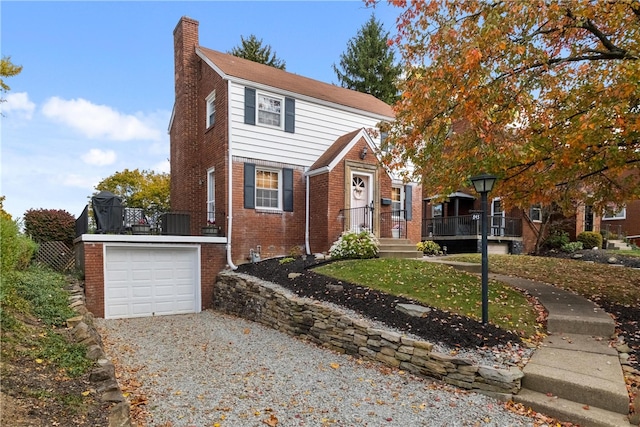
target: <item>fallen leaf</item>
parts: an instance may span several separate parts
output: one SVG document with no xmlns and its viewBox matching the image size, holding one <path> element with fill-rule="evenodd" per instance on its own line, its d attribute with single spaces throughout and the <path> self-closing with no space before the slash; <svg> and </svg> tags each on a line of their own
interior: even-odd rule
<svg viewBox="0 0 640 427">
<path fill-rule="evenodd" d="M 269 418 L 264 420 L 263 419 L 263 423 L 271 427 L 274 427 L 278 425 L 278 421 L 277 417 L 273 414 L 271 414 Z"/>
<path fill-rule="evenodd" d="M 337 369 L 341 366 L 337 363 L 332 363 L 330 364 L 331 368 L 336 369 Z"/>
<path fill-rule="evenodd" d="M 590 410 L 590 409 L 589 405 L 584 405 L 582 408 L 586 410 Z"/>
</svg>

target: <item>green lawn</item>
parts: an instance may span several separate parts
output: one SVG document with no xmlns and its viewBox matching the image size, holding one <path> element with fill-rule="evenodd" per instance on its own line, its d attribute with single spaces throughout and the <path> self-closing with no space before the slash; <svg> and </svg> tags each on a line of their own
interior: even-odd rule
<svg viewBox="0 0 640 427">
<path fill-rule="evenodd" d="M 604 299 L 610 302 L 633 306 L 640 306 L 640 270 L 611 266 L 606 264 L 592 263 L 577 260 L 521 255 L 489 255 L 489 268 L 490 272 L 513 275 L 552 284 L 564 289 L 572 291 L 593 301 Z M 468 255 L 452 255 L 447 259 L 459 261 L 481 263 L 480 254 L 470 254 Z"/>
<path fill-rule="evenodd" d="M 392 294 L 414 299 L 432 307 L 466 316 L 481 321 L 481 282 L 480 277 L 457 270 L 449 266 L 408 259 L 384 259 L 346 260 L 329 264 L 313 269 L 318 273 Z M 537 312 L 523 294 L 506 285 L 490 280 L 489 289 L 489 319 L 492 324 L 517 333 L 525 338 L 534 337 L 539 326 L 536 322 Z"/>
</svg>

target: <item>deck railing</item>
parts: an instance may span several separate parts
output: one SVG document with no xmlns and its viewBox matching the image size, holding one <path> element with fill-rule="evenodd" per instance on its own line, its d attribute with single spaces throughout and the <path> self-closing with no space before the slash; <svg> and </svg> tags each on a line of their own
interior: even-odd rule
<svg viewBox="0 0 640 427">
<path fill-rule="evenodd" d="M 480 236 L 482 231 L 481 228 L 481 214 L 477 214 L 426 219 L 423 220 L 422 236 L 427 237 L 454 236 Z M 502 216 L 488 216 L 488 230 L 489 236 L 496 237 L 522 237 L 522 219 Z"/>
<path fill-rule="evenodd" d="M 226 214 L 222 212 L 194 211 L 179 211 L 163 212 L 156 209 L 148 209 L 136 207 L 118 206 L 102 206 L 98 215 L 94 213 L 91 206 L 87 206 L 76 221 L 75 228 L 77 237 L 83 234 L 151 234 L 174 235 L 197 235 L 208 234 L 211 229 L 216 228 L 216 234 L 223 235 L 226 222 Z"/>
</svg>

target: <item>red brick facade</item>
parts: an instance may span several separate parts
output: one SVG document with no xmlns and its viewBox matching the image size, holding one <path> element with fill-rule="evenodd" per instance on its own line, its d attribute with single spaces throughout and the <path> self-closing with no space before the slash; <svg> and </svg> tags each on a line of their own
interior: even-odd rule
<svg viewBox="0 0 640 427">
<path fill-rule="evenodd" d="M 87 309 L 96 317 L 103 318 L 104 316 L 104 254 L 103 243 L 83 243 L 81 251 L 83 257 L 85 281 L 85 293 Z"/>
<path fill-rule="evenodd" d="M 293 212 L 253 209 L 244 209 L 244 162 L 260 162 L 259 158 L 254 159 L 234 158 L 229 166 L 229 84 L 195 53 L 198 46 L 198 22 L 182 17 L 174 32 L 176 101 L 170 130 L 171 146 L 171 205 L 173 211 L 206 212 L 207 190 L 207 172 L 215 167 L 216 222 L 227 233 L 229 201 L 229 167 L 232 168 L 231 259 L 234 264 L 250 261 L 250 251 L 259 251 L 262 258 L 298 253 L 305 250 L 306 196 L 307 192 L 305 171 L 302 166 L 286 166 L 293 170 Z M 386 172 L 378 166 L 376 157 L 372 152 L 362 160 L 359 155 L 366 142 L 362 139 L 329 173 L 310 177 L 309 195 L 310 215 L 309 240 L 311 252 L 326 252 L 344 229 L 339 217 L 340 210 L 346 207 L 348 202 L 345 190 L 351 185 L 347 170 L 362 168 L 375 176 L 375 193 L 376 212 L 391 210 L 390 206 L 380 206 L 380 198 L 391 198 L 391 180 Z M 417 242 L 420 237 L 421 207 L 419 201 L 419 190 L 415 190 L 414 217 L 408 228 L 409 238 Z M 216 100 L 215 123 L 207 129 L 205 123 L 207 112 L 206 99 L 214 90 Z M 202 225 L 194 221 L 192 214 L 191 231 L 196 235 Z"/>
<path fill-rule="evenodd" d="M 76 249 L 82 258 L 77 261 L 84 266 L 86 307 L 95 317 L 103 318 L 105 314 L 105 297 L 104 250 L 105 243 L 91 242 L 79 243 Z M 224 244 L 212 244 L 200 243 L 200 274 L 201 310 L 211 308 L 213 300 L 213 289 L 217 274 L 226 266 L 225 251 Z"/>
</svg>

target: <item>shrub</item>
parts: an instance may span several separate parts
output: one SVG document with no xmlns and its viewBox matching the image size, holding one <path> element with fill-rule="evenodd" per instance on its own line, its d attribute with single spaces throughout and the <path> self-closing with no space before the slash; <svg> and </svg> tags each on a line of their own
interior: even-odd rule
<svg viewBox="0 0 640 427">
<path fill-rule="evenodd" d="M 73 240 L 75 236 L 75 217 L 66 211 L 62 210 L 44 209 L 37 210 L 31 209 L 24 214 L 25 233 L 38 243 L 53 241 L 61 241 L 70 246 L 73 244 Z"/>
<path fill-rule="evenodd" d="M 567 232 L 560 230 L 553 230 L 544 242 L 544 246 L 553 249 L 558 249 L 570 242 L 569 236 Z"/>
<path fill-rule="evenodd" d="M 343 233 L 337 241 L 333 243 L 332 247 L 330 249 L 330 254 L 332 258 L 356 258 L 360 259 L 373 258 L 378 255 L 379 243 L 375 235 L 368 231 L 354 232 L 356 231 L 348 231 Z"/>
<path fill-rule="evenodd" d="M 424 254 L 431 255 L 437 255 L 441 253 L 441 249 L 440 245 L 433 241 L 421 241 L 423 242 L 419 242 L 416 246 L 417 250 L 423 252 Z"/>
<path fill-rule="evenodd" d="M 572 253 L 583 249 L 583 243 L 579 241 L 575 242 L 572 242 L 565 244 L 561 247 L 562 252 Z"/>
<path fill-rule="evenodd" d="M 0 272 L 5 273 L 15 270 L 23 270 L 27 268 L 37 248 L 37 244 L 29 238 L 19 232 L 19 228 L 17 223 L 11 219 L 9 215 L 2 214 L 0 217 L 0 251 L 1 263 Z"/>
<path fill-rule="evenodd" d="M 602 235 L 596 232 L 589 232 L 585 231 L 578 234 L 577 238 L 576 240 L 583 243 L 583 246 L 590 249 L 596 247 L 601 249 L 603 242 Z"/>
</svg>

